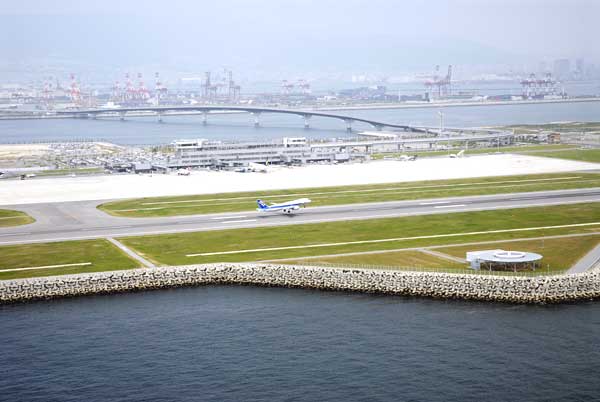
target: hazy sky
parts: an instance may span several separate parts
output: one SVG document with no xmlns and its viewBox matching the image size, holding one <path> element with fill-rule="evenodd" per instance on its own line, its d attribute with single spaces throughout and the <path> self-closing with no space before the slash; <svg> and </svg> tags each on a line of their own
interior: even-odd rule
<svg viewBox="0 0 600 402">
<path fill-rule="evenodd" d="M 151 64 L 170 66 L 185 65 L 191 68 L 217 68 L 224 65 L 273 70 L 346 70 L 359 69 L 408 70 L 434 64 L 506 64 L 564 57 L 584 57 L 590 61 L 600 61 L 600 47 L 597 43 L 600 33 L 600 0 L 458 0 L 454 1 L 366 0 L 286 0 L 130 1 L 20 0 L 0 3 L 0 50 L 7 59 L 22 61 L 58 58 L 86 64 L 95 63 L 118 66 Z"/>
</svg>

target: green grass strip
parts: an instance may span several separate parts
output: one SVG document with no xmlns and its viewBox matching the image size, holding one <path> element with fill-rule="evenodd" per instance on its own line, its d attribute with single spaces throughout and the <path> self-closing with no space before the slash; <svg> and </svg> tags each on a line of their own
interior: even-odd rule
<svg viewBox="0 0 600 402">
<path fill-rule="evenodd" d="M 250 211 L 255 208 L 255 199 L 260 198 L 268 202 L 280 202 L 295 198 L 307 197 L 312 199 L 311 206 L 320 206 L 433 198 L 460 196 L 489 195 L 507 193 L 600 187 L 600 173 L 572 173 L 508 176 L 467 179 L 446 180 L 348 186 L 229 193 L 167 197 L 158 197 L 119 201 L 102 204 L 99 208 L 111 215 L 129 217 L 153 217 Z"/>
<path fill-rule="evenodd" d="M 0 227 L 5 227 L 18 226 L 27 224 L 31 223 L 35 221 L 32 217 L 27 214 L 23 212 L 17 211 L 12 210 L 0 209 Z"/>
<path fill-rule="evenodd" d="M 468 212 L 380 219 L 306 224 L 287 226 L 265 227 L 131 237 L 119 240 L 149 259 L 159 264 L 176 265 L 196 263 L 254 261 L 314 256 L 318 255 L 417 247 L 448 244 L 457 238 L 452 234 L 461 233 L 460 242 L 469 242 L 499 240 L 523 237 L 533 237 L 597 231 L 600 225 L 546 228 L 523 231 L 523 228 L 586 224 L 600 221 L 600 203 L 588 203 L 541 207 L 486 211 Z M 258 250 L 250 253 L 239 253 L 235 250 Z M 186 257 L 190 254 L 205 254 L 192 257 Z M 380 239 L 393 239 L 383 243 Z"/>
<path fill-rule="evenodd" d="M 0 246 L 0 280 L 43 276 L 105 271 L 138 268 L 139 264 L 105 239 L 27 244 L 20 245 Z M 85 263 L 92 263 L 88 265 L 73 265 Z M 47 268 L 53 265 L 61 265 L 61 266 Z M 39 269 L 22 269 L 35 267 Z"/>
</svg>

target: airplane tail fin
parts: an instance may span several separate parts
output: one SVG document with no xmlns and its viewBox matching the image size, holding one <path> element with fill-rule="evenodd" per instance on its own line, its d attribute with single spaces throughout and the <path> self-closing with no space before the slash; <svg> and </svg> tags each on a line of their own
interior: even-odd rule
<svg viewBox="0 0 600 402">
<path fill-rule="evenodd" d="M 258 201 L 257 199 L 257 204 L 259 209 L 265 209 L 269 207 L 263 202 L 263 201 L 259 199 Z"/>
</svg>

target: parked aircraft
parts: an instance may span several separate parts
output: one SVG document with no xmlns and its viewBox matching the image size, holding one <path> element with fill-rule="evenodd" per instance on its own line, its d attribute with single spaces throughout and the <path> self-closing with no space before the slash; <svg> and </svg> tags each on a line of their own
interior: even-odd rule
<svg viewBox="0 0 600 402">
<path fill-rule="evenodd" d="M 455 154 L 450 154 L 449 157 L 452 158 L 462 158 L 464 156 L 465 150 L 461 150 L 461 151 Z"/>
<path fill-rule="evenodd" d="M 248 171 L 254 172 L 258 172 L 267 173 L 269 169 L 268 166 L 259 163 L 249 162 L 247 167 Z"/>
<path fill-rule="evenodd" d="M 189 169 L 185 169 L 181 168 L 177 170 L 177 175 L 184 176 L 189 176 L 191 172 L 190 171 Z"/>
<path fill-rule="evenodd" d="M 401 161 L 416 161 L 417 159 L 417 155 L 401 155 L 399 159 Z"/>
<path fill-rule="evenodd" d="M 257 211 L 265 213 L 268 212 L 281 212 L 285 214 L 291 214 L 303 207 L 307 204 L 311 202 L 311 200 L 307 198 L 300 198 L 302 199 L 293 200 L 288 202 L 268 205 L 261 200 L 257 200 L 257 204 L 258 206 Z"/>
</svg>

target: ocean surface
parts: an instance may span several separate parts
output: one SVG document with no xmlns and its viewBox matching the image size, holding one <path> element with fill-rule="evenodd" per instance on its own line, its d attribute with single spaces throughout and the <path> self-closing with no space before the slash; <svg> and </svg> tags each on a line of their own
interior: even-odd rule
<svg viewBox="0 0 600 402">
<path fill-rule="evenodd" d="M 253 116 L 248 114 L 209 115 L 209 125 L 202 126 L 202 116 L 166 116 L 163 123 L 158 123 L 157 117 L 132 117 L 123 122 L 117 119 L 80 120 L 76 119 L 52 120 L 0 120 L 0 143 L 18 143 L 81 140 L 104 140 L 123 145 L 165 144 L 177 139 L 189 139 L 204 138 L 217 140 L 243 141 L 289 137 L 330 138 L 344 138 L 354 134 L 347 134 L 343 120 L 313 117 L 310 121 L 311 129 L 304 129 L 302 118 L 298 116 L 267 114 L 261 115 L 261 127 L 255 129 Z M 384 122 L 410 125 L 439 126 L 438 110 L 444 112 L 444 123 L 446 127 L 476 127 L 497 125 L 545 123 L 561 121 L 600 121 L 600 102 L 584 103 L 536 104 L 491 106 L 450 107 L 438 108 L 334 111 L 339 114 L 368 118 Z M 358 123 L 353 125 L 354 130 L 372 130 L 371 126 Z"/>
<path fill-rule="evenodd" d="M 429 401 L 600 401 L 600 302 L 549 306 L 530 306 L 452 301 L 289 289 L 223 286 L 188 288 L 0 306 L 0 401 Z"/>
</svg>

